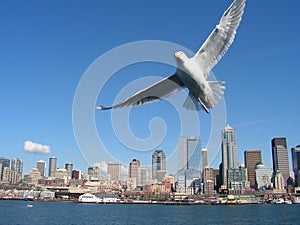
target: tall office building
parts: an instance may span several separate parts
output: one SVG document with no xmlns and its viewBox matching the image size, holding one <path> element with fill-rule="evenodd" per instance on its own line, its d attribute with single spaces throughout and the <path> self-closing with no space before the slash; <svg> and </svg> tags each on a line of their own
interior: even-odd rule
<svg viewBox="0 0 300 225">
<path fill-rule="evenodd" d="M 166 173 L 166 158 L 164 152 L 161 150 L 155 150 L 153 154 L 152 155 L 152 178 L 153 180 L 157 180 L 161 182 L 163 180 L 158 179 L 158 174 Z"/>
<path fill-rule="evenodd" d="M 201 146 L 201 142 L 199 137 L 180 137 L 178 147 L 178 162 L 177 185 L 178 191 L 187 193 L 194 194 L 200 190 L 200 173 L 201 151 L 202 147 Z"/>
<path fill-rule="evenodd" d="M 23 165 L 23 164 L 22 160 L 18 158 L 14 158 L 13 160 L 12 158 L 11 169 L 13 171 L 14 171 L 22 177 Z"/>
<path fill-rule="evenodd" d="M 181 137 L 179 138 L 178 159 L 178 169 L 179 171 L 184 170 L 192 170 L 199 171 L 200 174 L 200 170 L 201 150 L 201 145 L 200 138 L 198 137 Z"/>
<path fill-rule="evenodd" d="M 237 145 L 236 136 L 236 132 L 233 128 L 228 125 L 227 125 L 225 129 L 222 132 L 222 183 L 227 189 L 227 173 L 228 169 L 238 169 L 239 165 L 238 162 Z"/>
<path fill-rule="evenodd" d="M 66 171 L 67 170 L 69 177 L 70 179 L 72 177 L 73 165 L 72 163 L 66 163 L 65 166 Z"/>
<path fill-rule="evenodd" d="M 150 169 L 148 167 L 144 166 L 140 166 L 140 185 L 148 185 L 150 182 Z"/>
<path fill-rule="evenodd" d="M 130 162 L 129 166 L 129 170 L 128 172 L 129 178 L 135 178 L 136 182 L 136 185 L 140 185 L 140 161 L 136 159 L 134 159 Z"/>
<path fill-rule="evenodd" d="M 3 172 L 5 167 L 10 167 L 10 160 L 6 158 L 2 157 L 0 157 L 0 180 L 2 180 L 3 176 Z"/>
<path fill-rule="evenodd" d="M 207 149 L 206 148 L 202 148 L 202 171 L 204 171 L 204 170 L 208 165 L 207 153 Z"/>
<path fill-rule="evenodd" d="M 287 145 L 286 138 L 275 138 L 271 140 L 272 148 L 272 153 L 273 167 L 273 171 L 276 175 L 279 171 L 281 173 L 286 186 L 287 179 L 289 178 L 290 172 L 289 164 L 288 155 Z"/>
<path fill-rule="evenodd" d="M 297 186 L 300 186 L 300 145 L 297 146 L 291 149 L 292 157 L 292 161 L 293 169 L 295 176 L 295 182 Z"/>
<path fill-rule="evenodd" d="M 51 157 L 50 159 L 49 157 L 49 171 L 48 176 L 51 177 L 55 177 L 55 173 L 57 168 L 57 159 L 55 157 Z"/>
<path fill-rule="evenodd" d="M 41 160 L 37 162 L 37 167 L 36 167 L 40 172 L 41 176 L 45 176 L 46 164 L 46 162 L 42 160 Z"/>
<path fill-rule="evenodd" d="M 110 182 L 111 181 L 119 182 L 121 179 L 121 164 L 119 163 L 113 163 L 111 162 L 107 164 L 107 174 L 110 178 Z"/>
<path fill-rule="evenodd" d="M 244 158 L 245 166 L 247 169 L 248 177 L 249 183 L 250 181 L 250 186 L 251 188 L 255 188 L 256 184 L 256 178 L 255 167 L 257 163 L 262 162 L 261 151 L 259 150 L 246 150 L 244 153 Z"/>
</svg>

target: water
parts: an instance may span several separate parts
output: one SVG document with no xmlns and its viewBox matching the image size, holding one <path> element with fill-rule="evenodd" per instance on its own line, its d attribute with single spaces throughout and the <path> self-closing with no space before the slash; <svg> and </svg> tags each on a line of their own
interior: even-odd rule
<svg viewBox="0 0 300 225">
<path fill-rule="evenodd" d="M 120 204 L 114 205 L 67 203 L 59 202 L 32 202 L 33 208 L 27 208 L 27 202 L 23 201 L 0 201 L 0 225 L 20 224 L 24 225 L 28 224 L 32 225 L 49 224 L 53 225 L 58 224 L 78 224 L 82 225 L 87 224 L 113 224 L 117 225 L 130 224 L 154 225 L 159 224 L 167 225 L 184 224 L 210 224 L 215 225 L 220 224 L 224 225 L 229 224 L 247 224 L 251 225 L 258 224 L 269 225 L 280 224 L 299 224 L 300 218 L 300 204 L 290 205 L 272 205 L 268 204 L 260 205 L 204 205 L 188 206 L 166 205 L 124 205 Z"/>
</svg>

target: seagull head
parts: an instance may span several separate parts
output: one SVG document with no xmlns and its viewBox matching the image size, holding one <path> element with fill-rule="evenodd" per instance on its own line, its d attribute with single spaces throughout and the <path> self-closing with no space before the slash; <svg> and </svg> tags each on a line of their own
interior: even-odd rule
<svg viewBox="0 0 300 225">
<path fill-rule="evenodd" d="M 177 63 L 180 62 L 182 63 L 187 57 L 185 53 L 181 51 L 177 52 L 174 54 L 175 60 L 176 58 Z"/>
</svg>

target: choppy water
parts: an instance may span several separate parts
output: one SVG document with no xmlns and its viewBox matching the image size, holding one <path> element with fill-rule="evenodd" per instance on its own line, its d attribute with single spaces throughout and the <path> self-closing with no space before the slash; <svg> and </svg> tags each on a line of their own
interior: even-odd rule
<svg viewBox="0 0 300 225">
<path fill-rule="evenodd" d="M 271 205 L 267 204 L 263 205 L 201 205 L 188 206 L 168 205 L 117 205 L 87 204 L 55 202 L 32 202 L 33 208 L 26 208 L 27 202 L 21 201 L 0 201 L 0 224 L 6 225 L 11 224 L 29 224 L 33 225 L 38 224 L 93 224 L 140 224 L 145 225 L 149 224 L 153 225 L 160 224 L 166 225 L 183 224 L 223 224 L 264 224 L 262 225 L 271 224 L 300 224 L 300 204 L 296 205 Z"/>
</svg>

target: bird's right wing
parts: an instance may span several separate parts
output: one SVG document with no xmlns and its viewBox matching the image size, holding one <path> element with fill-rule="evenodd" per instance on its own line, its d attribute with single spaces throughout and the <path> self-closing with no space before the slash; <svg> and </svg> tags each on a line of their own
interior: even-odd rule
<svg viewBox="0 0 300 225">
<path fill-rule="evenodd" d="M 224 13 L 219 22 L 219 23 L 198 51 L 193 58 L 199 64 L 203 71 L 205 76 L 209 76 L 210 71 L 218 62 L 227 51 L 234 39 L 236 33 L 236 29 L 237 29 L 240 23 L 244 10 L 246 0 L 235 0 Z"/>
<path fill-rule="evenodd" d="M 114 109 L 119 108 L 134 106 L 150 103 L 161 100 L 161 99 L 166 97 L 182 89 L 184 85 L 180 78 L 175 74 L 158 82 L 149 87 L 142 90 L 133 95 L 122 102 L 118 104 L 111 107 L 109 107 L 97 106 L 97 109 L 102 110 Z"/>
</svg>

